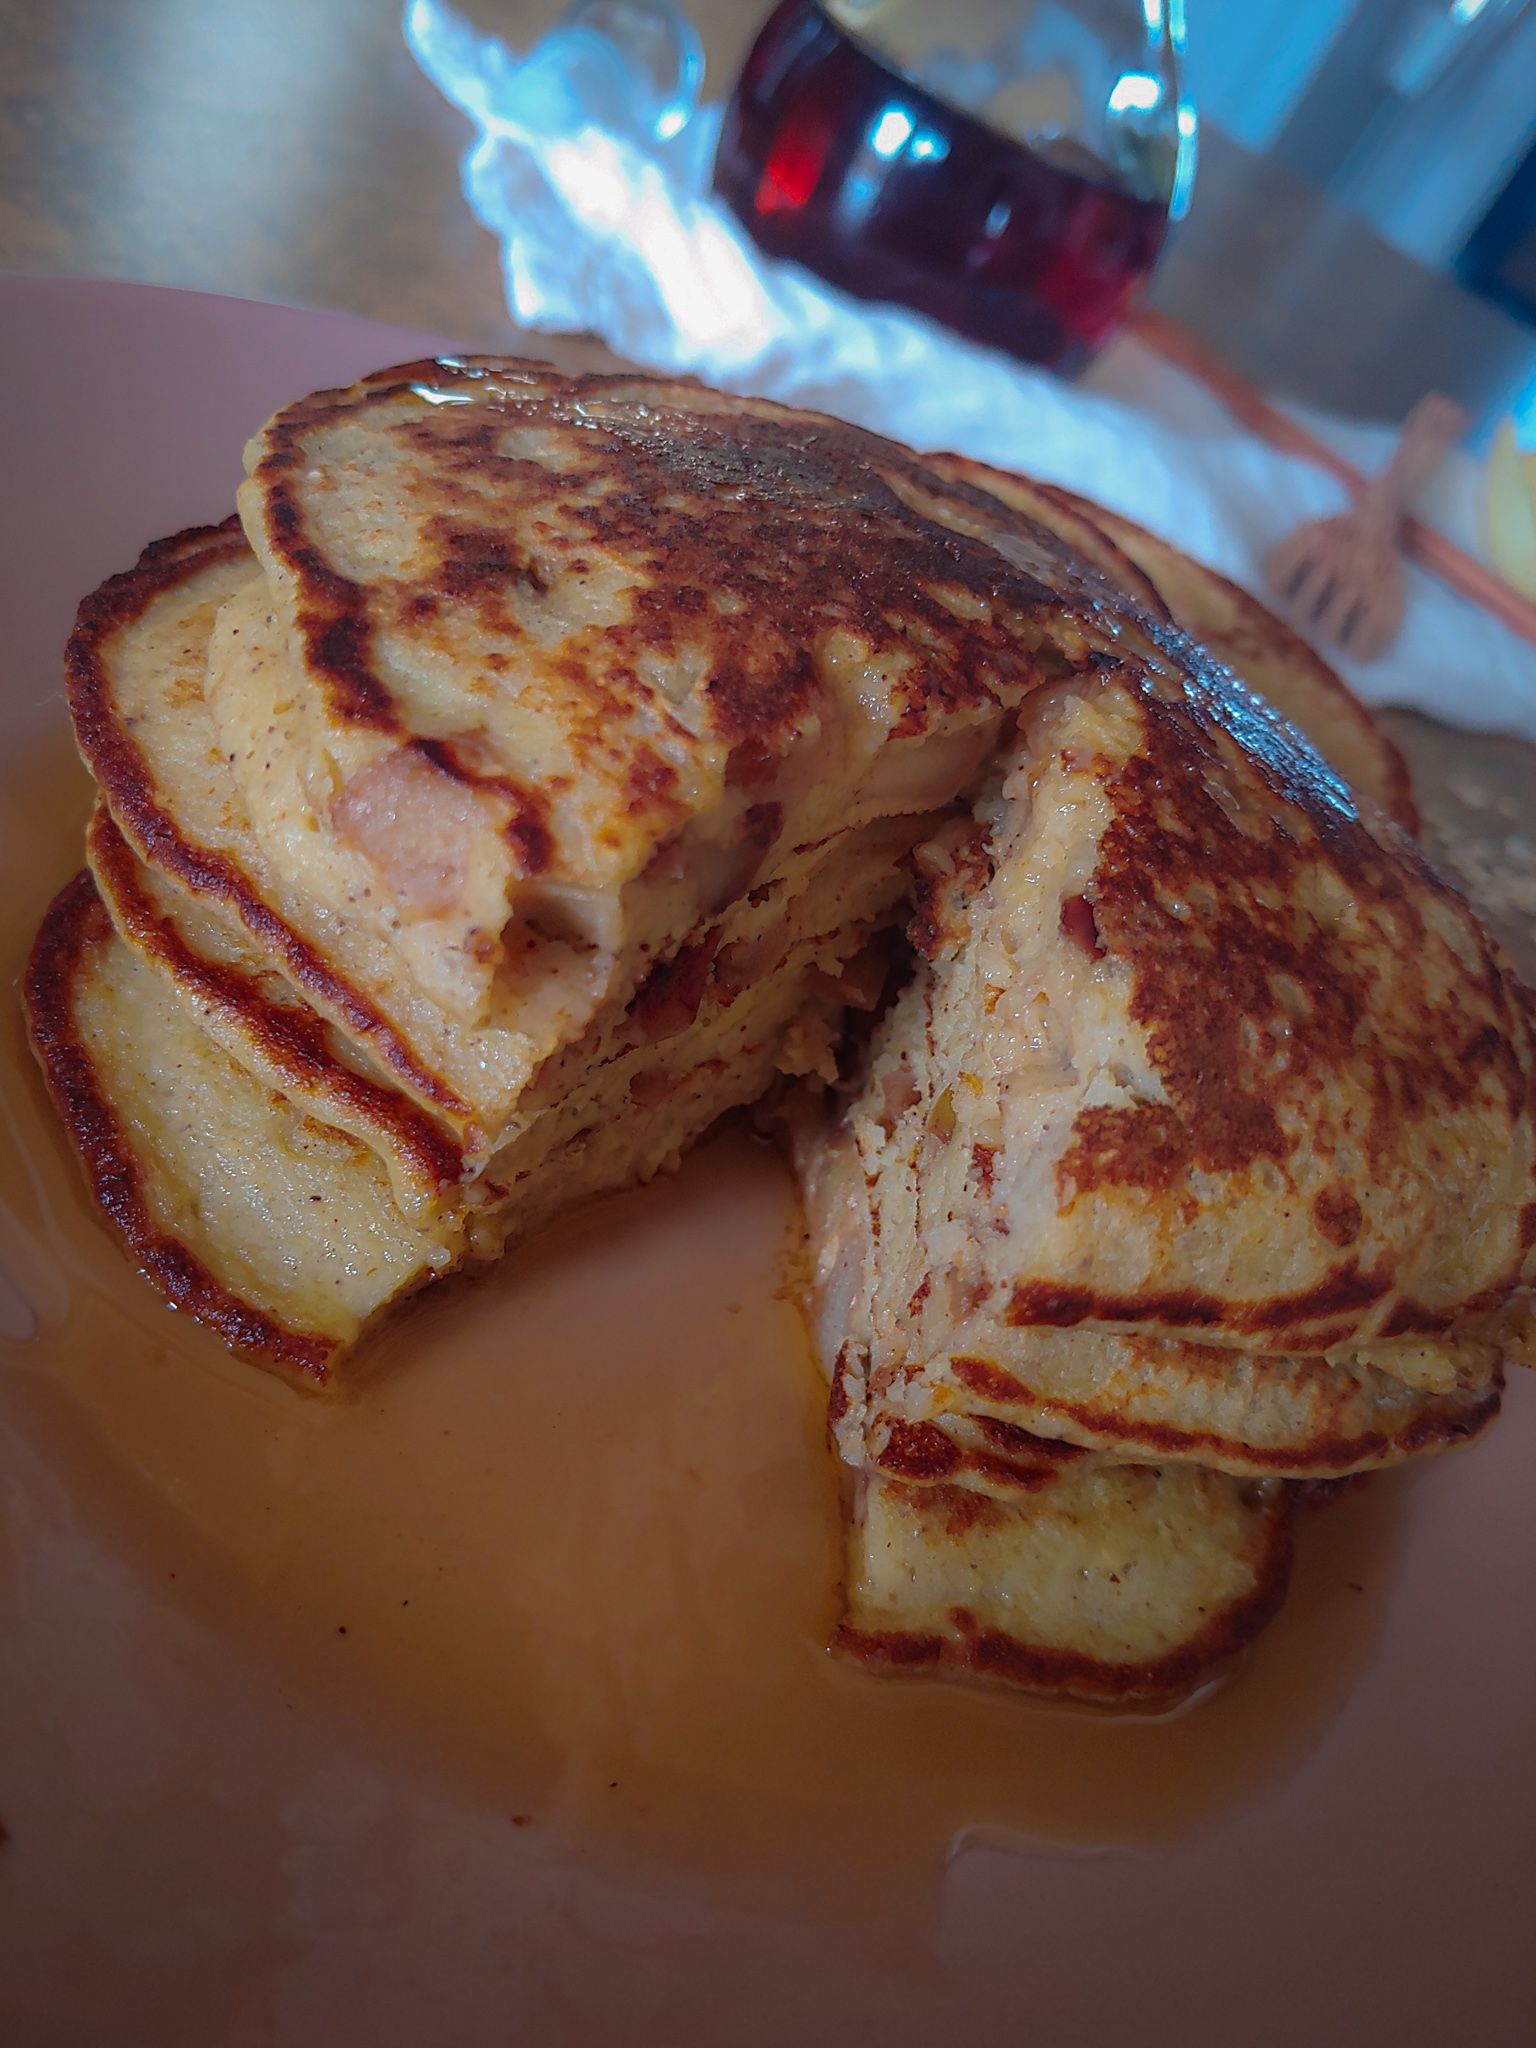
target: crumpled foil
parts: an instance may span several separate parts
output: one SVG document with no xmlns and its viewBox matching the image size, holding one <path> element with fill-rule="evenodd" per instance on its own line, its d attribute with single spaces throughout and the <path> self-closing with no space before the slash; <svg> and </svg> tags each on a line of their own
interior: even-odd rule
<svg viewBox="0 0 1536 2048">
<path fill-rule="evenodd" d="M 692 374 L 715 386 L 825 411 L 924 450 L 948 449 L 1076 489 L 1139 521 L 1262 597 L 1267 552 L 1301 521 L 1344 509 L 1344 490 L 1326 473 L 1276 452 L 1210 408 L 1194 433 L 1174 423 L 1192 410 L 1160 365 L 1129 391 L 1136 404 L 1064 381 L 962 339 L 912 312 L 854 301 L 798 266 L 765 257 L 709 186 L 720 108 L 697 102 L 695 66 L 669 95 L 622 41 L 603 32 L 604 8 L 563 21 L 521 56 L 435 0 L 408 0 L 403 31 L 417 62 L 478 131 L 463 161 L 464 191 L 475 214 L 500 241 L 509 311 L 528 330 L 595 333 L 616 353 L 656 371 Z M 1536 741 L 1536 647 L 1411 566 L 1406 627 L 1392 651 L 1373 664 L 1336 663 L 1367 702 L 1404 704 L 1470 729 L 1512 732 Z"/>
</svg>

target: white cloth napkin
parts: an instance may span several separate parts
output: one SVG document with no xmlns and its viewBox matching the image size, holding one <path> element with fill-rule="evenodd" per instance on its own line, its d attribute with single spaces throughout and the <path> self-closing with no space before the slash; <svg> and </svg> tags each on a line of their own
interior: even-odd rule
<svg viewBox="0 0 1536 2048">
<path fill-rule="evenodd" d="M 1130 343 L 1117 344 L 1087 381 L 1074 386 L 963 340 L 913 313 L 855 302 L 797 266 L 765 258 L 709 187 L 720 110 L 685 99 L 657 117 L 654 90 L 625 54 L 589 23 L 560 24 L 521 58 L 435 0 L 408 0 L 404 34 L 420 65 L 479 131 L 462 165 L 466 194 L 476 215 L 500 239 L 509 308 L 520 325 L 543 332 L 594 332 L 621 356 L 659 371 L 695 374 L 712 385 L 826 411 L 924 450 L 948 449 L 1074 488 L 1139 521 L 1259 595 L 1266 552 L 1300 521 L 1342 509 L 1346 493 L 1328 474 L 1275 452 L 1237 425 L 1186 379 Z M 1459 726 L 1536 738 L 1536 648 L 1420 570 L 1410 568 L 1407 623 L 1394 649 L 1373 664 L 1338 664 L 1366 701 L 1411 706 Z"/>
</svg>

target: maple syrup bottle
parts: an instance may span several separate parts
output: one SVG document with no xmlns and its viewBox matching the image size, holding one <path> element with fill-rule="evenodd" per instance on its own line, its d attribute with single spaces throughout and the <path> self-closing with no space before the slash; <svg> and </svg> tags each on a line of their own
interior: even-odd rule
<svg viewBox="0 0 1536 2048">
<path fill-rule="evenodd" d="M 1181 0 L 783 0 L 757 37 L 725 114 L 714 170 L 715 187 L 767 254 L 797 261 L 858 298 L 900 302 L 978 341 L 1069 374 L 1082 366 L 1114 330 L 1153 268 L 1169 225 L 1185 206 L 1195 157 L 1195 112 L 1180 90 Z"/>
</svg>

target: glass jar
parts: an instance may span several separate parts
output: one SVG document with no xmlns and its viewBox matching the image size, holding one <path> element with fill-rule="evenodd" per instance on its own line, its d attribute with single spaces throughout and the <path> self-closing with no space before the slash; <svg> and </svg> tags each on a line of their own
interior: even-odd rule
<svg viewBox="0 0 1536 2048">
<path fill-rule="evenodd" d="M 783 0 L 757 38 L 726 109 L 714 167 L 714 186 L 766 253 L 797 261 L 859 298 L 901 302 L 981 342 L 1071 374 L 1107 339 L 1152 271 L 1168 227 L 1185 206 L 1195 164 L 1195 111 L 1181 92 L 1182 0 L 835 0 Z"/>
</svg>

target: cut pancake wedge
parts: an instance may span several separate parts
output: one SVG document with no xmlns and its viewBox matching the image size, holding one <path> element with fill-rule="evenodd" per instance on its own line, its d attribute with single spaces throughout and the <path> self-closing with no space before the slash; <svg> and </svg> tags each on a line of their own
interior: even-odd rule
<svg viewBox="0 0 1536 2048">
<path fill-rule="evenodd" d="M 1000 1681 L 1021 1689 L 1105 1702 L 1157 1701 L 1183 1696 L 1213 1674 L 1258 1633 L 1284 1600 L 1291 1560 L 1291 1497 L 1283 1484 L 1249 1485 L 1195 1467 L 1106 1466 L 1060 1471 L 1017 1502 L 1004 1504 L 961 1486 L 911 1484 L 872 1474 L 858 1475 L 850 1524 L 844 1617 L 833 1648 L 878 1668 Z"/>
<path fill-rule="evenodd" d="M 993 746 L 1007 707 L 1039 679 L 1039 654 L 1075 584 L 1077 559 L 1033 528 L 1017 562 L 944 519 L 953 497 L 905 451 L 829 419 L 658 379 L 564 378 L 538 364 L 460 361 L 409 365 L 284 409 L 252 443 L 240 510 L 263 573 L 228 598 L 208 645 L 205 700 L 274 900 L 302 902 L 349 948 L 347 971 L 466 1108 L 465 1147 L 477 1166 L 519 1131 L 522 1099 L 542 1064 L 634 1000 L 658 965 L 696 947 L 747 898 L 835 834 L 919 815 L 954 800 Z"/>
<path fill-rule="evenodd" d="M 1390 823 L 1296 780 L 1279 740 L 1268 753 L 1244 731 L 1242 702 L 1192 678 L 1180 695 L 1127 667 L 1037 698 L 1018 751 L 969 835 L 955 828 L 917 856 L 926 880 L 914 929 L 929 959 L 882 1031 L 851 1124 L 865 1172 L 880 1182 L 880 1309 L 925 1357 L 966 1353 L 1008 1361 L 979 1335 L 1098 1329 L 1371 1366 L 1432 1385 L 1422 1353 L 1440 1344 L 1486 1381 L 1475 1347 L 1506 1340 L 1496 1321 L 1531 1282 L 1536 1186 L 1529 1000 L 1465 906 Z"/>
<path fill-rule="evenodd" d="M 356 1139 L 315 1121 L 253 1079 L 206 1034 L 193 1007 L 118 936 L 89 875 L 81 875 L 56 898 L 39 933 L 26 972 L 29 1031 L 53 1098 L 81 1159 L 95 1202 L 138 1266 L 172 1304 L 214 1328 L 228 1343 L 313 1389 L 331 1383 L 335 1360 L 383 1308 L 457 1262 L 463 1246 L 449 1229 L 416 1229 L 402 1216 L 376 1155 Z"/>
<path fill-rule="evenodd" d="M 1016 748 L 964 820 L 917 849 L 916 976 L 876 1029 L 843 1117 L 799 1145 L 816 1279 L 812 1309 L 835 1443 L 855 1476 L 843 1648 L 874 1661 L 1114 1698 L 1182 1690 L 1272 1612 L 1286 1481 L 1358 1473 L 1469 1440 L 1496 1415 L 1505 1361 L 1528 1354 L 1535 1194 L 1529 1003 L 1467 910 L 1387 818 L 1304 776 L 1281 730 L 1250 729 L 1252 697 L 1193 663 L 1179 686 L 1134 665 L 1103 663 L 1026 705 Z"/>
</svg>

